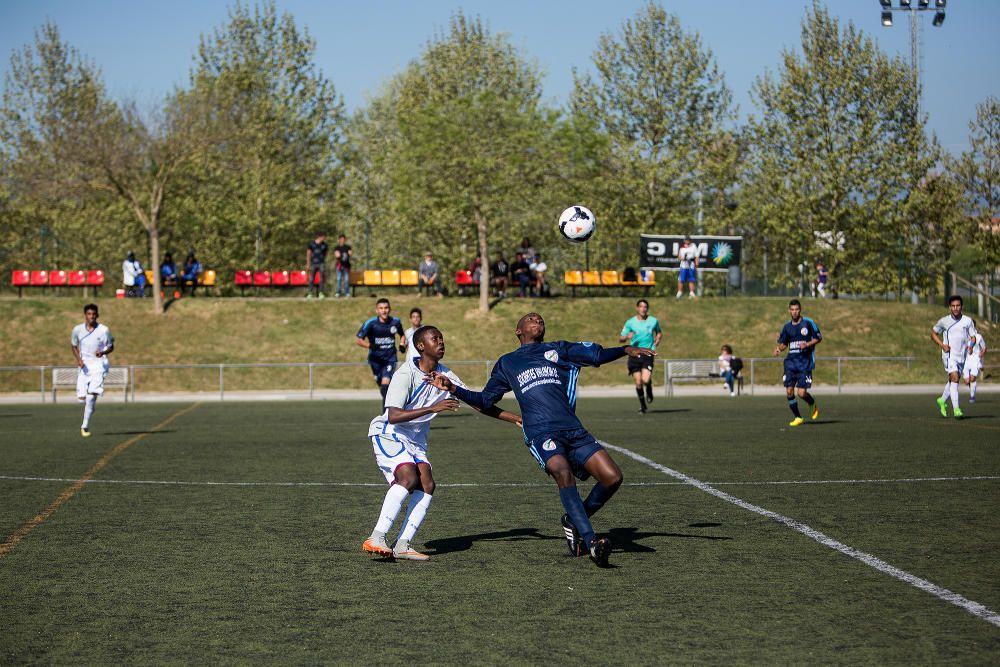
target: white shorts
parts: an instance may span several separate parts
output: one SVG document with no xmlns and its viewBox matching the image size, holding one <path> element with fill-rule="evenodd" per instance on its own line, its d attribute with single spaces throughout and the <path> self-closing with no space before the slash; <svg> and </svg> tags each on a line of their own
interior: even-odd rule
<svg viewBox="0 0 1000 667">
<path fill-rule="evenodd" d="M 77 395 L 80 400 L 85 399 L 88 394 L 102 395 L 104 392 L 104 382 L 107 372 L 107 368 L 102 365 L 96 366 L 86 366 L 79 369 L 77 380 Z"/>
<path fill-rule="evenodd" d="M 371 437 L 372 443 L 377 465 L 388 483 L 392 484 L 395 480 L 395 471 L 400 465 L 422 463 L 430 465 L 426 451 L 414 444 L 398 436 L 375 435 Z"/>
<path fill-rule="evenodd" d="M 966 362 L 962 371 L 961 376 L 964 378 L 978 377 L 981 370 L 981 365 L 978 359 L 974 361 L 971 357 Z"/>
<path fill-rule="evenodd" d="M 946 372 L 949 374 L 956 372 L 961 376 L 966 361 L 948 356 L 942 359 Z"/>
</svg>

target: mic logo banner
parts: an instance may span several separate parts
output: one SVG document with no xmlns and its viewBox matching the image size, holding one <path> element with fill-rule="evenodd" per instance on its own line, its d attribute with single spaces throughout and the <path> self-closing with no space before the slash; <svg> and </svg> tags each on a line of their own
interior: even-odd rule
<svg viewBox="0 0 1000 667">
<path fill-rule="evenodd" d="M 726 271 L 732 266 L 740 266 L 742 237 L 722 236 L 690 236 L 691 244 L 696 250 L 697 269 L 711 271 Z M 641 234 L 640 267 L 645 269 L 664 270 L 679 270 L 681 261 L 679 254 L 685 238 L 684 236 L 656 235 Z"/>
</svg>

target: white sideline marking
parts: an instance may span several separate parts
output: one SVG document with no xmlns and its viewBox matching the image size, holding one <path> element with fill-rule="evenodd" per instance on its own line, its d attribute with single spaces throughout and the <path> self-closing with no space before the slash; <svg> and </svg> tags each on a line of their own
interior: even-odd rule
<svg viewBox="0 0 1000 667">
<path fill-rule="evenodd" d="M 957 606 L 1000 628 L 1000 614 L 979 603 L 898 568 L 870 554 L 861 551 L 840 542 L 798 521 L 747 502 L 689 476 L 647 458 L 630 450 L 601 441 L 602 446 L 624 455 L 718 498 L 785 525 L 807 536 L 823 545 L 856 559 L 869 566 Z"/>
<path fill-rule="evenodd" d="M 374 482 L 370 483 L 358 482 L 283 482 L 279 481 L 237 482 L 170 480 L 132 480 L 92 479 L 84 481 L 88 484 L 123 484 L 146 485 L 201 486 L 266 487 L 384 487 L 386 483 Z M 985 476 L 976 476 L 879 479 L 809 480 L 739 481 L 706 482 L 716 486 L 815 485 L 856 484 L 883 484 L 929 482 L 1000 480 L 1000 476 Z M 465 487 L 507 487 L 516 488 L 549 487 L 550 483 L 438 483 L 437 486 L 458 488 Z M 69 478 L 0 475 L 0 480 L 52 482 L 70 482 L 77 481 Z M 642 487 L 653 486 L 689 486 L 689 482 L 679 481 L 677 482 L 624 482 L 624 486 Z"/>
</svg>

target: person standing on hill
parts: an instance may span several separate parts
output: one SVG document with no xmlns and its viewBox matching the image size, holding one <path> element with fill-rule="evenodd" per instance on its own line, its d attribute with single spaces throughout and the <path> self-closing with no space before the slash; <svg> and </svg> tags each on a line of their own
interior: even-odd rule
<svg viewBox="0 0 1000 667">
<path fill-rule="evenodd" d="M 820 414 L 815 400 L 808 391 L 812 383 L 812 372 L 815 367 L 815 347 L 823 340 L 817 324 L 812 320 L 801 315 L 801 305 L 798 299 L 792 299 L 789 303 L 788 310 L 791 319 L 785 324 L 779 334 L 773 356 L 778 356 L 784 349 L 788 350 L 784 363 L 784 371 L 783 380 L 790 409 L 794 417 L 788 426 L 797 427 L 804 423 L 799 410 L 796 395 L 796 389 L 799 398 L 803 399 L 811 408 L 811 419 L 816 420 Z"/>
<path fill-rule="evenodd" d="M 343 297 L 349 299 L 351 295 L 350 288 L 350 274 L 351 266 L 352 248 L 347 242 L 346 236 L 342 234 L 338 238 L 338 245 L 334 247 L 334 251 L 336 274 L 335 298 Z"/>
<path fill-rule="evenodd" d="M 696 290 L 698 259 L 698 248 L 692 243 L 691 238 L 686 236 L 678 251 L 679 267 L 680 268 L 676 298 L 680 299 L 683 295 L 683 287 L 686 282 L 689 286 L 689 298 L 696 298 Z"/>
<path fill-rule="evenodd" d="M 325 232 L 320 232 L 313 241 L 308 244 L 306 260 L 307 268 L 307 291 L 306 298 L 312 298 L 314 290 L 316 296 L 321 299 L 325 298 L 324 290 L 326 282 L 326 258 L 328 251 Z M 316 282 L 317 275 L 320 280 Z"/>
<path fill-rule="evenodd" d="M 636 304 L 636 315 L 627 320 L 620 334 L 619 341 L 632 346 L 655 350 L 662 338 L 662 330 L 658 320 L 649 314 L 649 302 L 645 299 L 640 299 Z M 654 359 L 650 356 L 629 357 L 627 364 L 628 372 L 634 380 L 637 394 L 640 405 L 639 413 L 644 415 L 647 411 L 647 403 L 653 402 L 652 374 Z"/>
</svg>

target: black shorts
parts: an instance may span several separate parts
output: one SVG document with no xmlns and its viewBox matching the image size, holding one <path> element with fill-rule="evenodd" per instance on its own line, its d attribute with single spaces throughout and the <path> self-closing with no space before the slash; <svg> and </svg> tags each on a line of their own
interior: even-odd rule
<svg viewBox="0 0 1000 667">
<path fill-rule="evenodd" d="M 652 372 L 654 364 L 653 357 L 642 356 L 640 357 L 629 357 L 627 361 L 628 374 L 631 376 L 634 373 L 644 370 Z"/>
</svg>

